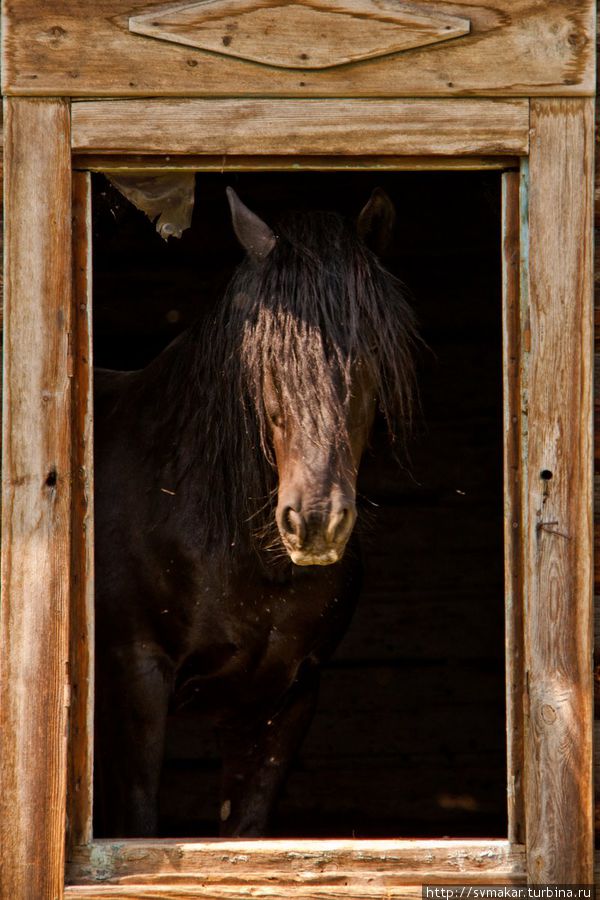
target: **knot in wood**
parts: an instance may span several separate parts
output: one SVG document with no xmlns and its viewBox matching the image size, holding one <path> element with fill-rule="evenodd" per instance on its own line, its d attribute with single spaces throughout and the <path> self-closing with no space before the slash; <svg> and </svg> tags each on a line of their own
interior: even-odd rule
<svg viewBox="0 0 600 900">
<path fill-rule="evenodd" d="M 546 724 L 552 724 L 556 721 L 557 717 L 557 713 L 553 706 L 548 704 L 544 704 L 541 709 L 542 718 Z"/>
</svg>

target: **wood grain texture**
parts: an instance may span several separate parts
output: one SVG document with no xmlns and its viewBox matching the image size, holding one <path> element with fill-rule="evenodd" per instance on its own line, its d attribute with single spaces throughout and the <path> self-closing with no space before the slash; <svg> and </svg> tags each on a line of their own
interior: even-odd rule
<svg viewBox="0 0 600 900">
<path fill-rule="evenodd" d="M 528 482 L 525 497 L 527 532 L 525 583 L 525 650 L 527 689 L 526 730 L 526 836 L 529 879 L 535 883 L 591 883 L 593 871 L 593 831 L 591 789 L 592 726 L 592 405 L 591 401 L 592 329 L 593 101 L 583 100 L 536 100 L 532 102 L 532 138 L 529 175 L 530 246 L 529 293 L 530 349 L 526 379 L 529 426 L 526 447 Z"/>
<path fill-rule="evenodd" d="M 316 172 L 327 171 L 472 171 L 500 169 L 504 170 L 518 167 L 518 158 L 507 156 L 432 156 L 362 155 L 344 156 L 310 155 L 283 156 L 265 155 L 258 156 L 238 155 L 182 155 L 100 154 L 82 152 L 73 156 L 74 168 L 96 172 L 130 174 L 142 170 L 147 174 L 160 174 L 178 171 L 211 172 L 312 171 Z"/>
<path fill-rule="evenodd" d="M 71 845 L 88 843 L 92 836 L 93 701 L 94 667 L 93 659 L 94 643 L 94 530 L 92 498 L 93 494 L 93 422 L 92 311 L 91 183 L 89 173 L 75 172 L 73 176 L 73 317 L 72 346 L 74 382 L 73 386 L 72 507 L 72 583 L 70 617 L 70 643 L 71 699 L 69 725 L 68 812 L 68 838 Z"/>
<path fill-rule="evenodd" d="M 594 508 L 594 592 L 595 596 L 594 611 L 595 634 L 594 641 L 594 690 L 595 712 L 594 751 L 595 821 L 596 845 L 600 839 L 600 616 L 600 392 L 597 387 L 600 376 L 600 162 L 599 134 L 597 130 L 596 134 L 595 197 L 595 373 L 595 416 L 594 479 L 595 485 Z M 600 882 L 600 860 L 596 861 L 596 879 Z M 596 97 L 596 119 L 598 120 L 600 103 Z M 599 36 L 597 49 L 600 48 Z"/>
<path fill-rule="evenodd" d="M 165 154 L 182 153 L 284 155 L 338 154 L 348 156 L 371 154 L 458 156 L 527 154 L 529 142 L 529 104 L 522 100 L 321 100 L 161 100 L 82 101 L 72 104 L 72 139 L 74 152 L 97 152 Z"/>
<path fill-rule="evenodd" d="M 469 19 L 438 14 L 423 6 L 387 0 L 297 0 L 293 3 L 280 0 L 203 0 L 169 5 L 162 10 L 144 13 L 129 20 L 129 30 L 135 33 L 278 67 L 305 70 L 323 69 L 449 40 L 469 33 Z"/>
<path fill-rule="evenodd" d="M 523 753 L 524 748 L 523 695 L 524 691 L 523 644 L 523 525 L 521 503 L 521 465 L 522 457 L 520 421 L 521 417 L 521 253 L 521 176 L 519 172 L 506 172 L 502 182 L 503 334 L 504 477 L 505 600 L 506 697 L 508 836 L 515 843 L 524 843 Z"/>
<path fill-rule="evenodd" d="M 168 886 L 141 885 L 137 886 L 103 885 L 84 887 L 69 887 L 65 889 L 65 900 L 201 900 L 244 900 L 244 898 L 257 898 L 257 900 L 419 900 L 422 896 L 421 886 L 367 886 L 350 882 L 340 886 L 313 886 L 309 884 L 301 887 L 280 886 L 276 884 L 259 886 L 215 885 L 190 886 L 172 884 Z"/>
<path fill-rule="evenodd" d="M 6 6 L 3 33 L 3 88 L 8 94 L 76 96 L 389 96 L 500 95 L 508 96 L 594 94 L 594 0 L 555 0 L 552 4 L 531 0 L 480 0 L 476 4 L 436 2 L 434 11 L 471 19 L 471 34 L 460 39 L 322 71 L 279 69 L 207 51 L 151 39 L 129 32 L 129 18 L 164 7 L 164 0 L 98 0 L 92 4 L 84 0 L 15 0 Z M 306 43 L 301 33 L 294 42 Z M 363 28 L 369 29 L 368 14 Z"/>
<path fill-rule="evenodd" d="M 68 869 L 68 882 L 82 885 L 100 881 L 127 884 L 202 884 L 227 887 L 257 888 L 275 882 L 292 887 L 309 883 L 320 888 L 342 886 L 351 880 L 354 886 L 378 887 L 417 883 L 421 880 L 460 883 L 466 880 L 473 883 L 522 882 L 525 878 L 524 848 L 501 840 L 474 841 L 440 840 L 355 841 L 327 840 L 204 841 L 198 842 L 134 840 L 125 842 L 96 841 L 93 845 L 75 850 Z"/>
<path fill-rule="evenodd" d="M 0 835 L 1 857 L 0 897 L 4 900 L 54 900 L 62 895 L 64 861 L 67 723 L 69 698 L 68 631 L 70 577 L 71 437 L 70 321 L 71 317 L 71 191 L 69 109 L 64 101 L 8 100 L 5 111 L 5 171 L 6 261 L 2 500 L 1 737 Z"/>
</svg>

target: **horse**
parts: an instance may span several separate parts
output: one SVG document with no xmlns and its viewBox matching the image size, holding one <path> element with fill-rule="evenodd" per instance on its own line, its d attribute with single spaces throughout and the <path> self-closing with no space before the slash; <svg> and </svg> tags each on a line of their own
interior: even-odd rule
<svg viewBox="0 0 600 900">
<path fill-rule="evenodd" d="M 222 750 L 220 833 L 224 838 L 266 835 L 275 801 L 314 712 L 321 664 L 330 656 L 348 626 L 360 591 L 361 566 L 356 533 L 356 478 L 377 413 L 397 440 L 409 418 L 414 377 L 415 322 L 401 283 L 384 268 L 374 250 L 393 226 L 394 208 L 386 193 L 376 188 L 355 222 L 331 212 L 287 212 L 272 228 L 227 188 L 233 230 L 245 253 L 214 313 L 197 321 L 141 371 L 95 370 L 96 688 L 94 830 L 98 837 L 153 837 L 158 829 L 157 801 L 169 704 L 192 702 L 210 729 L 216 729 Z"/>
</svg>

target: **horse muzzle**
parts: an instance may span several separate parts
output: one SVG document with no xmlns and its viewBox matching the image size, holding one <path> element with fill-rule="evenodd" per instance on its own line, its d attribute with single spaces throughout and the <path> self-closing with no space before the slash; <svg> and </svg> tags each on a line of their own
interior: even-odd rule
<svg viewBox="0 0 600 900">
<path fill-rule="evenodd" d="M 346 544 L 356 521 L 356 510 L 355 503 L 344 498 L 333 504 L 326 513 L 302 510 L 301 502 L 287 503 L 280 498 L 276 518 L 283 544 L 294 564 L 302 566 L 325 566 L 335 564 L 342 558 Z"/>
</svg>

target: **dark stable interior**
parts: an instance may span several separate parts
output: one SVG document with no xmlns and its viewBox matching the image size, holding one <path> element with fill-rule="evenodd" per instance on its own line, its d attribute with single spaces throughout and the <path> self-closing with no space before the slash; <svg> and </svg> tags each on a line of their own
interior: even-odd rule
<svg viewBox="0 0 600 900">
<path fill-rule="evenodd" d="M 126 369 L 139 368 L 218 299 L 241 254 L 230 227 L 224 187 L 232 184 L 244 202 L 268 221 L 287 208 L 333 209 L 355 217 L 376 185 L 385 188 L 395 204 L 397 219 L 393 241 L 383 261 L 408 287 L 424 341 L 417 358 L 420 401 L 403 468 L 395 463 L 382 434 L 376 433 L 360 477 L 366 576 L 364 590 L 352 625 L 323 673 L 318 711 L 285 788 L 272 829 L 274 837 L 431 837 L 506 836 L 506 803 L 503 592 L 500 175 L 495 172 L 380 172 L 198 174 L 193 228 L 165 244 L 146 217 L 129 204 L 101 175 L 94 176 L 94 352 L 96 365 Z M 160 800 L 161 833 L 166 836 L 217 835 L 219 762 L 217 744 L 203 731 L 201 719 L 188 708 L 171 716 Z"/>
</svg>

